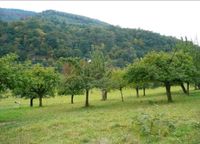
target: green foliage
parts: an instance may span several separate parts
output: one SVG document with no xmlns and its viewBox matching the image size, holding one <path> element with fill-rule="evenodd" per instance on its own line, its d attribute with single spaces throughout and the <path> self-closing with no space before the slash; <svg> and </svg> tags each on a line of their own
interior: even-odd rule
<svg viewBox="0 0 200 144">
<path fill-rule="evenodd" d="M 135 62 L 127 67 L 126 72 L 124 77 L 128 82 L 130 84 L 136 86 L 134 87 L 141 86 L 145 86 L 145 87 L 149 85 L 147 84 L 150 80 L 150 78 L 148 74 L 148 69 L 144 63 L 139 60 L 136 60 Z"/>
<path fill-rule="evenodd" d="M 163 119 L 164 115 L 163 113 L 155 114 L 156 115 L 151 115 L 143 113 L 141 114 L 136 116 L 133 121 L 133 126 L 134 130 L 138 131 L 140 134 L 141 135 L 146 136 L 150 135 L 156 137 L 163 138 L 161 137 L 166 137 L 171 133 L 175 131 L 176 127 L 176 122 L 170 119 Z"/>
<path fill-rule="evenodd" d="M 18 83 L 14 91 L 15 94 L 20 96 L 23 97 L 32 99 L 35 98 L 41 98 L 49 96 L 54 96 L 55 89 L 57 85 L 58 79 L 58 75 L 52 67 L 44 67 L 38 64 L 34 65 L 25 65 L 21 67 L 18 80 Z"/>
<path fill-rule="evenodd" d="M 200 58 L 200 47 L 187 40 L 187 36 L 185 39 L 185 41 L 183 40 L 177 43 L 175 49 L 175 50 L 179 50 L 180 52 L 180 50 L 184 52 L 184 54 L 190 55 L 191 58 L 190 59 L 192 58 L 193 63 L 194 67 L 189 70 L 187 70 L 190 74 L 192 78 L 192 79 L 187 78 L 186 81 L 194 83 L 195 83 L 197 86 L 199 82 L 200 84 L 200 78 L 199 80 L 200 74 L 199 72 L 200 68 L 200 62 L 199 64 Z M 195 70 L 195 75 L 194 73 Z"/>
<path fill-rule="evenodd" d="M 8 23 L 0 22 L 0 29 L 1 33 L 0 38 L 0 54 L 2 55 L 14 52 L 18 54 L 21 61 L 29 59 L 35 63 L 42 63 L 46 65 L 54 65 L 55 61 L 61 57 L 74 57 L 89 58 L 94 45 L 95 46 L 99 46 L 104 45 L 104 48 L 100 50 L 106 58 L 110 59 L 113 66 L 124 67 L 138 57 L 141 57 L 151 50 L 164 51 L 169 51 L 175 45 L 178 40 L 174 38 L 170 37 L 162 36 L 159 34 L 139 29 L 126 29 L 113 26 L 100 21 L 91 19 L 85 17 L 59 12 L 50 10 L 43 12 L 31 17 L 24 20 L 13 22 Z"/>
<path fill-rule="evenodd" d="M 93 50 L 91 54 L 91 60 L 92 74 L 95 80 L 94 84 L 95 86 L 96 87 L 102 89 L 100 90 L 104 90 L 109 91 L 111 87 L 111 68 L 108 60 L 104 55 L 102 51 L 104 49 L 104 45 L 103 44 L 100 46 L 93 46 Z"/>
<path fill-rule="evenodd" d="M 32 98 L 36 98 L 38 96 L 30 90 L 30 87 L 29 87 L 32 81 L 31 80 L 31 76 L 29 72 L 27 71 L 30 70 L 32 65 L 31 64 L 30 62 L 26 62 L 23 64 L 19 64 L 18 67 L 17 76 L 16 80 L 17 82 L 15 87 L 13 91 L 14 94 L 18 97 Z"/>
<path fill-rule="evenodd" d="M 194 55 L 192 55 L 195 67 L 196 67 L 197 73 L 196 81 L 199 83 L 200 83 L 200 62 L 199 64 L 200 58 L 200 47 L 196 46 L 194 49 L 195 50 L 191 53 Z"/>
<path fill-rule="evenodd" d="M 0 8 L 0 20 L 9 22 L 22 20 L 25 19 L 26 19 L 32 16 L 35 16 L 36 14 L 35 12 L 27 11 L 16 9 L 10 9 Z"/>
<path fill-rule="evenodd" d="M 57 62 L 57 67 L 58 71 L 65 75 L 69 75 L 74 74 L 80 75 L 81 71 L 81 67 L 80 62 L 81 64 L 81 59 L 77 57 L 73 57 L 65 58 L 61 57 Z"/>
<path fill-rule="evenodd" d="M 94 70 L 89 59 L 89 61 L 82 60 L 80 64 L 81 68 L 80 73 L 81 78 L 82 76 L 83 81 L 83 85 L 84 89 L 88 90 L 94 88 L 95 84 L 95 78 L 92 76 L 94 76 L 93 73 L 94 75 L 93 70 Z"/>
<path fill-rule="evenodd" d="M 158 105 L 155 105 L 151 107 L 153 112 L 149 112 L 149 111 L 145 113 L 142 112 L 133 117 L 132 126 L 134 133 L 138 133 L 142 138 L 145 138 L 145 143 L 175 143 L 180 142 L 187 141 L 191 142 L 191 133 L 196 132 L 199 130 L 199 123 L 198 119 L 197 121 L 193 119 L 188 118 L 188 120 L 184 120 L 182 121 L 174 116 L 170 117 L 170 115 L 166 109 L 165 109 L 161 111 L 159 110 L 162 106 Z M 196 136 L 194 136 L 192 142 L 196 143 L 198 141 Z"/>
<path fill-rule="evenodd" d="M 59 88 L 60 90 L 59 89 L 59 94 L 74 95 L 82 94 L 83 92 L 83 81 L 81 77 L 77 75 L 68 75 L 70 76 L 66 76 L 65 79 L 64 77 L 61 83 Z"/>
<path fill-rule="evenodd" d="M 16 72 L 17 68 L 16 67 L 17 65 L 15 59 L 16 61 L 17 57 L 15 54 L 8 54 L 10 55 L 5 55 L 5 56 L 0 58 L 0 69 L 1 67 L 0 72 L 0 92 L 5 91 L 7 89 L 13 89 L 15 85 L 16 81 Z"/>
<path fill-rule="evenodd" d="M 71 58 L 65 59 L 61 58 L 60 61 L 66 63 L 67 69 L 67 70 L 64 77 L 66 78 L 64 81 L 64 83 L 68 81 L 72 84 L 67 86 L 68 88 L 61 88 L 61 92 L 66 90 L 68 91 L 69 94 L 69 90 L 67 90 L 70 87 L 71 89 L 70 91 L 73 96 L 72 91 L 79 93 L 83 88 L 86 92 L 86 106 L 89 106 L 89 90 L 95 87 L 95 83 L 94 70 L 95 70 L 93 66 L 95 65 L 91 63 L 91 60 L 88 60 L 88 61 L 75 58 Z M 75 90 L 72 90 L 73 89 Z"/>
<path fill-rule="evenodd" d="M 127 85 L 127 81 L 124 79 L 125 71 L 126 70 L 120 69 L 113 69 L 111 78 L 112 84 L 112 88 L 115 89 L 121 90 L 122 89 Z"/>
<path fill-rule="evenodd" d="M 104 45 L 98 46 L 94 45 L 96 46 L 93 46 L 93 49 L 91 53 L 91 62 L 92 70 L 93 68 L 92 74 L 96 80 L 98 80 L 102 78 L 102 76 L 103 78 L 105 74 L 107 69 L 106 66 L 106 59 L 102 51 L 104 49 Z"/>
<path fill-rule="evenodd" d="M 173 101 L 172 100 L 171 95 L 170 88 L 172 84 L 179 84 L 185 82 L 189 82 L 194 81 L 192 80 L 196 78 L 196 69 L 194 65 L 192 57 L 187 53 L 185 53 L 182 50 L 176 51 L 170 53 L 162 52 L 154 52 L 154 51 L 147 54 L 144 58 L 134 62 L 134 63 L 127 68 L 127 71 L 125 77 L 129 82 L 130 83 L 140 84 L 144 84 L 146 82 L 160 82 L 164 84 L 166 88 L 166 92 L 168 99 L 169 102 Z"/>
<path fill-rule="evenodd" d="M 71 24 L 79 25 L 83 25 L 100 26 L 106 26 L 110 25 L 106 23 L 98 20 L 89 18 L 87 17 L 74 14 L 73 14 L 62 12 L 57 11 L 53 10 L 47 10 L 45 11 L 44 11 L 38 14 L 37 17 L 44 20 L 51 20 L 52 23 L 58 24 L 63 23 L 61 24 L 66 24 L 70 25 Z"/>
<path fill-rule="evenodd" d="M 46 68 L 39 65 L 36 65 L 31 68 L 31 69 L 27 71 L 29 76 L 28 78 L 30 79 L 30 90 L 39 95 L 42 94 L 44 96 L 48 95 L 52 96 L 54 93 L 55 87 L 57 83 L 58 77 L 58 76 L 54 70 L 54 69 L 50 67 L 46 67 Z"/>
<path fill-rule="evenodd" d="M 161 53 L 153 52 L 152 52 L 148 54 L 142 59 L 142 63 L 145 63 L 147 70 L 148 70 L 149 78 L 154 81 L 164 82 L 168 81 L 173 83 L 174 82 L 185 81 L 192 78 L 193 75 L 194 77 L 195 70 L 191 56 L 182 52 L 183 51 L 178 51 L 180 52 L 172 53 L 174 52 L 169 53 L 159 52 Z"/>
</svg>

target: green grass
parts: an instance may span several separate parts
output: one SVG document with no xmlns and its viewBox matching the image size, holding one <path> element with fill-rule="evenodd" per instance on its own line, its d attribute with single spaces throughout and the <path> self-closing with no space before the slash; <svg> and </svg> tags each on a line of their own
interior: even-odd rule
<svg viewBox="0 0 200 144">
<path fill-rule="evenodd" d="M 76 144 L 84 143 L 91 144 L 156 144 L 200 144 L 200 91 L 191 91 L 191 95 L 187 96 L 182 93 L 178 87 L 172 87 L 174 102 L 170 104 L 167 103 L 164 88 L 150 89 L 146 91 L 147 96 L 141 96 L 140 98 L 136 98 L 134 90 L 128 89 L 124 90 L 124 102 L 121 102 L 119 91 L 113 91 L 108 94 L 108 101 L 101 101 L 100 93 L 97 89 L 92 91 L 90 97 L 90 108 L 84 108 L 84 96 L 77 96 L 74 100 L 74 105 L 70 104 L 70 97 L 64 96 L 49 98 L 43 100 L 44 107 L 40 108 L 38 106 L 38 100 L 34 101 L 34 108 L 29 108 L 29 100 L 14 98 L 0 99 L 0 143 L 3 144 Z M 13 102 L 16 101 L 20 102 L 21 106 L 19 106 Z"/>
</svg>

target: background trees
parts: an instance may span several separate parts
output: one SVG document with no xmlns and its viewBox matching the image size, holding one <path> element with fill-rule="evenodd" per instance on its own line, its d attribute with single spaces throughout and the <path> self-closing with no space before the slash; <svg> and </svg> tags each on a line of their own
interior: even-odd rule
<svg viewBox="0 0 200 144">
<path fill-rule="evenodd" d="M 39 13 L 34 13 L 18 10 L 0 9 L 3 13 L 0 17 L 4 22 L 0 22 L 0 32 L 1 30 L 0 39 L 0 56 L 13 52 L 18 54 L 21 61 L 30 60 L 36 63 L 42 63 L 45 65 L 53 65 L 55 61 L 62 57 L 72 57 L 89 58 L 93 45 L 99 46 L 103 43 L 105 48 L 101 51 L 105 57 L 110 59 L 111 64 L 116 67 L 124 67 L 128 64 L 132 63 L 134 59 L 142 57 L 149 51 L 153 50 L 162 51 L 169 51 L 175 44 L 179 40 L 175 38 L 163 36 L 159 34 L 139 29 L 127 29 L 113 26 L 103 22 L 96 20 L 76 15 L 56 11 L 50 10 Z M 25 19 L 21 17 L 27 17 Z"/>
</svg>

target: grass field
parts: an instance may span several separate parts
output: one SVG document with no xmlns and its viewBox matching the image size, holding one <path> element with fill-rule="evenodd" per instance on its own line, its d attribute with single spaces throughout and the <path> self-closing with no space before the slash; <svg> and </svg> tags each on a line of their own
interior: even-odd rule
<svg viewBox="0 0 200 144">
<path fill-rule="evenodd" d="M 164 88 L 150 89 L 146 90 L 147 95 L 136 98 L 134 90 L 128 89 L 124 90 L 124 102 L 121 102 L 119 91 L 113 91 L 108 94 L 108 101 L 101 101 L 100 92 L 94 89 L 90 94 L 90 108 L 84 108 L 84 96 L 77 96 L 74 100 L 75 104 L 70 104 L 70 97 L 64 96 L 44 99 L 43 102 L 44 107 L 39 108 L 37 98 L 34 102 L 34 107 L 30 109 L 28 100 L 14 98 L 0 99 L 0 143 L 3 144 L 80 144 L 84 143 L 93 144 L 170 144 L 200 144 L 200 91 L 191 91 L 190 96 L 184 95 L 178 87 L 172 87 L 174 102 L 169 105 L 167 102 Z M 21 102 L 20 106 L 14 103 L 14 101 Z"/>
</svg>

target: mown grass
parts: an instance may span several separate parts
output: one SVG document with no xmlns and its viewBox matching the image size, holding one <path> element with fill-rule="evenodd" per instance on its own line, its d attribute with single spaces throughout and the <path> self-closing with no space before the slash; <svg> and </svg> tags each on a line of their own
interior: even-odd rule
<svg viewBox="0 0 200 144">
<path fill-rule="evenodd" d="M 35 105 L 32 109 L 28 106 L 29 100 L 10 98 L 0 100 L 0 143 L 3 144 L 75 144 L 83 143 L 93 144 L 148 144 L 152 143 L 167 144 L 196 144 L 200 143 L 200 91 L 191 91 L 190 96 L 184 95 L 178 87 L 172 87 L 174 102 L 170 104 L 167 103 L 164 88 L 150 89 L 145 93 L 148 95 L 136 98 L 134 90 L 128 89 L 124 90 L 125 101 L 121 103 L 120 94 L 118 91 L 113 91 L 109 93 L 107 101 L 101 101 L 100 92 L 97 90 L 92 90 L 90 98 L 90 102 L 91 106 L 88 108 L 84 108 L 84 96 L 76 96 L 74 105 L 70 104 L 70 97 L 66 96 L 57 96 L 53 98 L 48 98 L 43 100 L 44 107 L 40 108 L 38 106 L 38 100 L 33 101 Z M 21 102 L 20 106 L 14 103 L 14 101 Z"/>
</svg>

